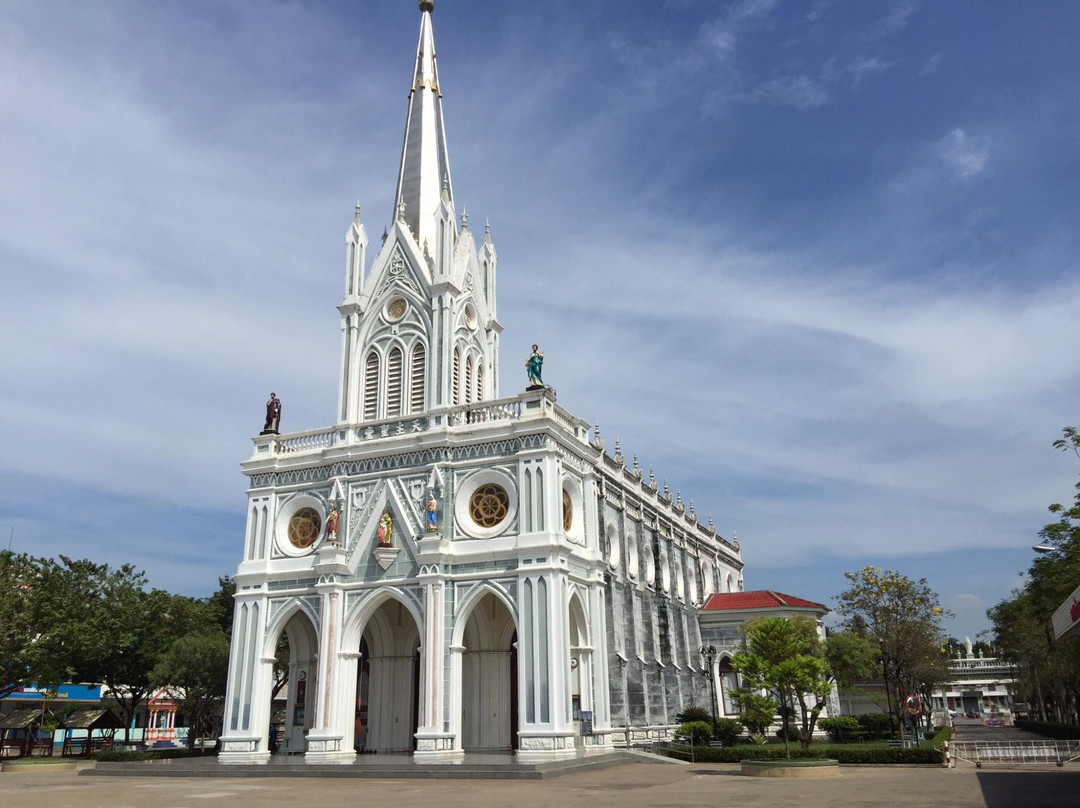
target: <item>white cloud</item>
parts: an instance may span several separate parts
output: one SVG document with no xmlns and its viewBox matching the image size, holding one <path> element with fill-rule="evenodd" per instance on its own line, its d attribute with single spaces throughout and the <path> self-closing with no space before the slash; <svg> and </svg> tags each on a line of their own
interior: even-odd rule
<svg viewBox="0 0 1080 808">
<path fill-rule="evenodd" d="M 917 9 L 918 3 L 914 0 L 902 0 L 892 6 L 890 10 L 871 27 L 867 34 L 867 38 L 874 39 L 883 38 L 897 34 L 907 28 L 911 17 Z"/>
<path fill-rule="evenodd" d="M 824 86 L 816 80 L 804 75 L 787 75 L 764 83 L 757 88 L 753 97 L 772 104 L 792 106 L 803 111 L 823 106 L 828 100 L 828 94 Z"/>
<path fill-rule="evenodd" d="M 965 179 L 980 173 L 985 170 L 990 154 L 990 149 L 985 140 L 971 137 L 960 128 L 955 128 L 937 143 L 937 152 L 940 157 L 954 172 L 960 178 Z"/>
</svg>

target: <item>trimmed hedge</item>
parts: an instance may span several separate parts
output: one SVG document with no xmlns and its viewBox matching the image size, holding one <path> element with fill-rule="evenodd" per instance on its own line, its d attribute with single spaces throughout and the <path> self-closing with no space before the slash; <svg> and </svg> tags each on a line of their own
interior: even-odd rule
<svg viewBox="0 0 1080 808">
<path fill-rule="evenodd" d="M 160 750 L 100 751 L 94 754 L 94 759 L 99 762 L 123 762 L 198 757 L 210 757 L 215 755 L 216 750 L 158 749 Z"/>
<path fill-rule="evenodd" d="M 1053 722 L 1044 722 L 1028 719 L 1017 719 L 1014 723 L 1017 728 L 1040 734 L 1050 738 L 1065 740 L 1071 740 L 1080 738 L 1080 726 L 1072 724 Z"/>
<path fill-rule="evenodd" d="M 737 763 L 743 760 L 769 760 L 784 759 L 786 756 L 782 745 L 759 746 L 755 745 L 741 745 L 733 747 L 722 747 L 702 746 L 694 748 L 693 753 L 696 762 L 710 762 Z M 791 749 L 792 759 L 821 759 L 826 757 L 823 751 L 811 748 L 811 750 Z M 680 745 L 671 748 L 682 759 L 688 758 L 692 752 L 690 746 Z"/>
<path fill-rule="evenodd" d="M 922 747 L 903 749 L 886 748 L 876 749 L 845 749 L 841 747 L 833 747 L 830 752 L 831 756 L 842 764 L 943 764 L 943 754 L 941 750 Z"/>
<path fill-rule="evenodd" d="M 942 764 L 944 755 L 939 749 L 925 748 L 896 749 L 892 748 L 868 749 L 847 749 L 833 745 L 827 748 L 791 749 L 792 759 L 836 759 L 842 764 Z M 737 763 L 743 760 L 776 760 L 786 758 L 782 745 L 763 746 L 713 747 L 702 746 L 694 748 L 694 758 L 696 762 Z M 671 749 L 682 759 L 688 759 L 691 753 L 689 746 L 676 746 Z"/>
</svg>

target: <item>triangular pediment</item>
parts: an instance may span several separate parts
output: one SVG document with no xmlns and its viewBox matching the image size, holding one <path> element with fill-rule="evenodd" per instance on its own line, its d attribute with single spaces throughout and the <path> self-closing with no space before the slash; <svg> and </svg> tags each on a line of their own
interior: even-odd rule
<svg viewBox="0 0 1080 808">
<path fill-rule="evenodd" d="M 373 264 L 366 287 L 364 308 L 377 306 L 394 291 L 411 293 L 414 298 L 423 301 L 429 299 L 428 289 L 431 282 L 430 272 L 411 237 L 404 228 L 396 225 Z"/>
</svg>

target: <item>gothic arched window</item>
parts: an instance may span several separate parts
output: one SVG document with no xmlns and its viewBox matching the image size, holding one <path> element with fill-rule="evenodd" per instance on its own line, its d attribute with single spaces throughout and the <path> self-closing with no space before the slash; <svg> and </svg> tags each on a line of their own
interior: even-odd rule
<svg viewBox="0 0 1080 808">
<path fill-rule="evenodd" d="M 476 369 L 476 393 L 475 400 L 478 402 L 484 400 L 483 371 L 483 362 L 482 359 L 478 362 Z"/>
<path fill-rule="evenodd" d="M 387 417 L 393 417 L 402 415 L 403 380 L 402 376 L 403 366 L 403 356 L 400 348 L 394 347 L 391 351 L 388 358 L 387 383 Z"/>
<path fill-rule="evenodd" d="M 379 359 L 377 352 L 373 351 L 368 354 L 365 364 L 364 387 L 363 416 L 364 420 L 376 420 L 378 411 L 378 393 Z"/>
<path fill-rule="evenodd" d="M 424 345 L 418 342 L 413 348 L 412 352 L 410 370 L 410 412 L 415 413 L 423 411 L 425 402 L 426 356 L 426 350 Z"/>
<path fill-rule="evenodd" d="M 466 360 L 465 367 L 464 392 L 465 403 L 470 403 L 474 400 L 473 377 L 474 361 L 471 356 Z"/>
<path fill-rule="evenodd" d="M 458 404 L 462 402 L 461 393 L 461 354 L 459 349 L 455 347 L 453 357 L 452 404 Z"/>
</svg>

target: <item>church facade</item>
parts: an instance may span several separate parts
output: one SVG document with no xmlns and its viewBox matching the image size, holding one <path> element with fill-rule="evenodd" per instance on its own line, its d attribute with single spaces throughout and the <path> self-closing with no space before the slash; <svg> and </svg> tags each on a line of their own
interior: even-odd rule
<svg viewBox="0 0 1080 808">
<path fill-rule="evenodd" d="M 520 393 L 501 397 L 496 287 L 498 256 L 488 228 L 476 235 L 455 207 L 432 26 L 433 2 L 423 0 L 393 221 L 374 255 L 358 209 L 347 234 L 337 422 L 323 429 L 279 435 L 268 403 L 268 425 L 242 469 L 250 481 L 243 557 L 236 574 L 236 609 L 219 760 L 229 764 L 267 761 L 274 662 L 281 635 L 289 640 L 287 715 L 277 748 L 315 762 L 350 761 L 360 750 L 411 754 L 419 760 L 454 761 L 471 751 L 514 752 L 523 759 L 545 760 L 591 752 L 665 732 L 686 704 L 708 704 L 720 660 L 703 660 L 699 612 L 711 594 L 743 589 L 740 550 L 633 461 L 628 465 L 618 445 L 609 453 L 597 430 L 562 408 L 541 380 L 542 354 L 535 348 Z"/>
</svg>

